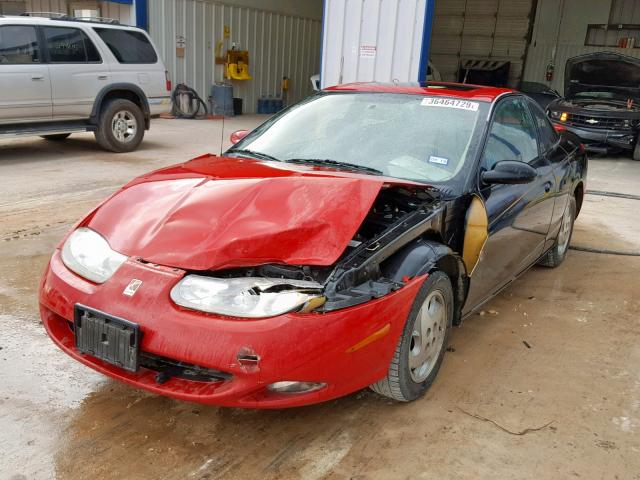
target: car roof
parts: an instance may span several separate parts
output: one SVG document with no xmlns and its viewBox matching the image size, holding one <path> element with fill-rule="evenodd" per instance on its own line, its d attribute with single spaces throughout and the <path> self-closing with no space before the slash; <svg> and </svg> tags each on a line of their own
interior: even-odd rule
<svg viewBox="0 0 640 480">
<path fill-rule="evenodd" d="M 502 95 L 515 92 L 513 89 L 466 84 L 439 82 L 390 83 L 368 82 L 359 82 L 333 86 L 325 89 L 322 91 L 337 92 L 389 93 L 410 94 L 428 96 L 442 96 L 487 102 L 492 102 Z"/>
<path fill-rule="evenodd" d="M 94 19 L 78 18 L 61 14 L 59 17 L 39 16 L 35 14 L 31 15 L 0 15 L 0 24 L 25 25 L 45 25 L 50 24 L 56 26 L 70 26 L 87 25 L 121 29 L 141 30 L 140 28 L 120 23 L 115 20 L 109 19 Z M 50 14 L 47 11 L 42 13 Z"/>
</svg>

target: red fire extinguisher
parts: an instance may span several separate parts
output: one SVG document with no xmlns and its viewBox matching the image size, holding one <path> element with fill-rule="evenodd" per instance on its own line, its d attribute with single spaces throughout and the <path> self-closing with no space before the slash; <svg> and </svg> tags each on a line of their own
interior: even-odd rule
<svg viewBox="0 0 640 480">
<path fill-rule="evenodd" d="M 551 62 L 547 64 L 546 68 L 545 77 L 547 81 L 552 81 L 553 79 L 555 66 L 553 62 Z"/>
</svg>

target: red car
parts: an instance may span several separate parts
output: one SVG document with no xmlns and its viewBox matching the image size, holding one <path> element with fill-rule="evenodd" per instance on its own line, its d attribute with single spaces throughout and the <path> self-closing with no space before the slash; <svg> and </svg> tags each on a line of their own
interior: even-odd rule
<svg viewBox="0 0 640 480">
<path fill-rule="evenodd" d="M 41 319 L 54 342 L 75 359 L 111 377 L 137 387 L 179 399 L 226 406 L 262 408 L 290 407 L 325 401 L 367 387 L 401 402 L 419 398 L 431 385 L 444 358 L 449 330 L 536 262 L 554 267 L 564 259 L 585 188 L 586 160 L 583 148 L 552 128 L 543 111 L 526 96 L 504 89 L 438 83 L 402 85 L 356 84 L 330 88 L 278 114 L 252 132 L 236 132 L 231 138 L 236 144 L 222 156 L 207 155 L 139 177 L 112 195 L 73 228 L 55 251 L 41 283 L 40 296 Z"/>
</svg>

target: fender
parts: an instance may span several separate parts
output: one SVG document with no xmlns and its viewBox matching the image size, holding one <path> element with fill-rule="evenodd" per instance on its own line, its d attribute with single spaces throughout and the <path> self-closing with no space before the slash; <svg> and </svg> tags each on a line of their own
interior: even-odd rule
<svg viewBox="0 0 640 480">
<path fill-rule="evenodd" d="M 105 96 L 110 92 L 118 90 L 123 90 L 131 92 L 139 98 L 142 106 L 142 110 L 145 120 L 145 129 L 149 129 L 150 117 L 150 110 L 147 97 L 142 89 L 138 86 L 132 83 L 113 83 L 102 88 L 96 97 L 90 117 L 90 122 L 93 124 L 97 124 Z"/>
<path fill-rule="evenodd" d="M 402 282 L 409 278 L 426 274 L 434 270 L 442 270 L 449 276 L 454 292 L 455 303 L 454 310 L 454 324 L 458 326 L 461 322 L 461 312 L 468 292 L 469 280 L 466 269 L 462 258 L 446 245 L 437 241 L 420 238 L 405 246 L 386 261 L 383 268 L 383 272 L 386 277 L 396 282 Z"/>
</svg>

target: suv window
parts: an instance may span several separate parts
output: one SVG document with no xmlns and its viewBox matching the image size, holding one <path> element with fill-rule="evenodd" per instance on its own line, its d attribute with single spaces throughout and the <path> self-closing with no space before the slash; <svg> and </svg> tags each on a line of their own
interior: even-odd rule
<svg viewBox="0 0 640 480">
<path fill-rule="evenodd" d="M 558 134 L 552 126 L 548 118 L 539 106 L 535 102 L 531 101 L 529 103 L 530 109 L 534 117 L 540 133 L 540 141 L 542 150 L 546 152 L 551 149 L 558 139 Z"/>
<path fill-rule="evenodd" d="M 157 55 L 152 45 L 144 33 L 136 31 L 110 28 L 93 28 L 96 32 L 105 43 L 117 59 L 119 63 L 127 64 L 131 63 L 146 64 L 153 64 L 157 62 Z"/>
<path fill-rule="evenodd" d="M 40 63 L 40 52 L 37 37 L 36 29 L 31 26 L 0 26 L 0 64 L 25 64 Z"/>
<path fill-rule="evenodd" d="M 43 30 L 50 63 L 94 63 L 101 62 L 101 58 L 95 46 L 83 31 L 77 28 L 63 27 L 44 27 Z"/>
<path fill-rule="evenodd" d="M 501 101 L 495 111 L 491 128 L 483 156 L 482 165 L 486 170 L 492 169 L 496 162 L 506 160 L 516 160 L 529 163 L 538 158 L 537 134 L 535 126 L 524 101 L 520 98 L 512 98 Z"/>
</svg>

